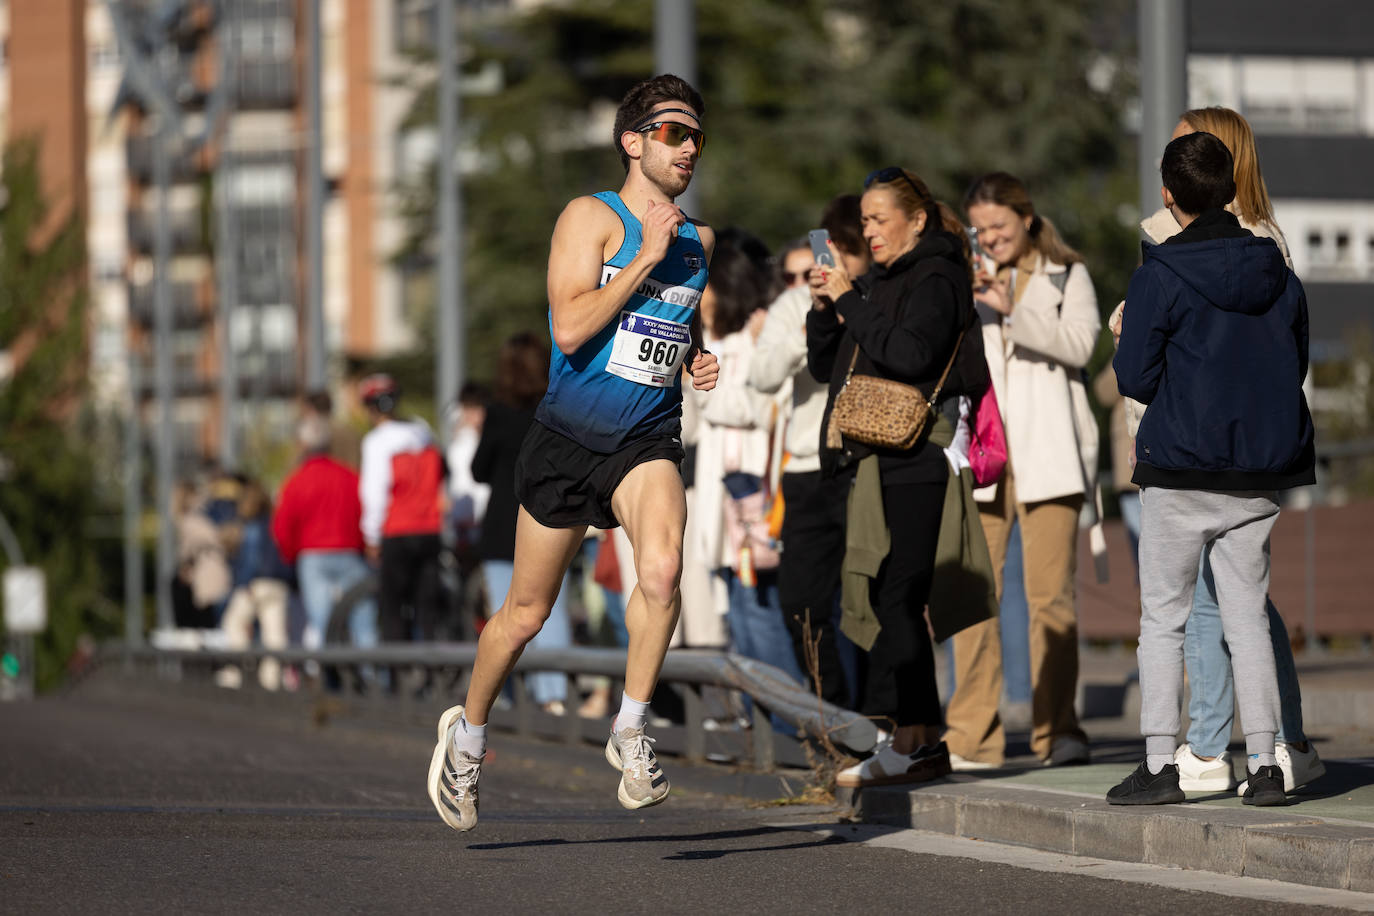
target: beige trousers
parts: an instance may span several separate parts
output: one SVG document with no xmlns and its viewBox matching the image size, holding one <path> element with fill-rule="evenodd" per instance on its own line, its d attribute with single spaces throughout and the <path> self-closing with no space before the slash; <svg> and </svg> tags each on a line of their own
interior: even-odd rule
<svg viewBox="0 0 1374 916">
<path fill-rule="evenodd" d="M 1001 598 L 1007 546 L 1013 522 L 1020 522 L 1030 631 L 1029 637 L 1032 689 L 1032 753 L 1048 760 L 1054 740 L 1064 736 L 1086 741 L 1074 708 L 1078 675 L 1078 644 L 1075 591 L 1078 520 L 1083 498 L 1079 495 L 1026 504 L 1015 501 L 1015 483 L 1009 466 L 993 502 L 980 504 L 980 517 L 992 559 L 997 597 Z M 967 759 L 996 764 L 1003 760 L 1005 739 L 998 711 L 1002 690 L 1001 649 L 998 620 L 991 620 L 962 631 L 954 638 L 956 689 L 947 711 L 949 750 Z"/>
<path fill-rule="evenodd" d="M 251 645 L 254 620 L 259 622 L 263 646 L 268 649 L 285 649 L 288 645 L 287 619 L 288 589 L 285 583 L 274 579 L 258 578 L 236 589 L 230 599 L 221 621 L 221 628 L 225 631 L 227 646 L 232 649 L 245 649 Z M 265 658 L 258 667 L 259 682 L 264 689 L 277 690 L 281 683 L 281 667 L 277 659 Z"/>
</svg>

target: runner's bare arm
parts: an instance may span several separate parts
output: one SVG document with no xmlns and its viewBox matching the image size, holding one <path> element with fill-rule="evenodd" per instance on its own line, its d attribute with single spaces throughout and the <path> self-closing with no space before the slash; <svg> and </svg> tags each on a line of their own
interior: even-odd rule
<svg viewBox="0 0 1374 916">
<path fill-rule="evenodd" d="M 694 388 L 709 391 L 715 387 L 719 371 L 718 361 L 715 356 L 700 346 L 702 335 L 699 310 L 694 313 L 692 324 L 692 338 L 695 351 L 687 362 L 687 370 L 691 376 Z M 696 224 L 698 234 L 706 254 L 708 266 L 712 255 L 715 241 L 714 231 L 709 227 L 703 224 Z"/>
<path fill-rule="evenodd" d="M 564 354 L 574 353 L 615 319 L 633 294 L 665 256 L 676 229 L 686 220 L 675 205 L 651 203 L 643 221 L 643 240 L 640 251 L 605 287 L 599 287 L 607 242 L 617 228 L 617 218 L 606 205 L 592 197 L 579 197 L 569 203 L 556 224 L 551 244 L 547 285 L 551 312 L 552 334 L 555 343 Z"/>
</svg>

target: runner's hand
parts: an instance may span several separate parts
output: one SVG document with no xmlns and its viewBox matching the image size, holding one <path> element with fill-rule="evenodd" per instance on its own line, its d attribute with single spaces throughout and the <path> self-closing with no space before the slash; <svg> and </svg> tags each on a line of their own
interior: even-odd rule
<svg viewBox="0 0 1374 916">
<path fill-rule="evenodd" d="M 642 224 L 642 243 L 640 253 L 655 264 L 663 260 L 679 229 L 686 221 L 686 217 L 675 204 L 650 201 Z"/>
<path fill-rule="evenodd" d="M 696 390 L 709 391 L 715 387 L 719 371 L 718 361 L 715 355 L 705 350 L 698 350 L 688 371 L 692 378 L 693 386 Z"/>
</svg>

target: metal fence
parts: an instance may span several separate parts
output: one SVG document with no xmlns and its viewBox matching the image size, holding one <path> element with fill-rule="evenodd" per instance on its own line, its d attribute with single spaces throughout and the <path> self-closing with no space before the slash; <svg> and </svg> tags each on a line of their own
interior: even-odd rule
<svg viewBox="0 0 1374 916">
<path fill-rule="evenodd" d="M 768 772 L 779 764 L 804 765 L 809 759 L 804 744 L 826 740 L 844 749 L 864 753 L 876 745 L 877 728 L 870 719 L 826 703 L 778 668 L 734 654 L 704 650 L 670 650 L 665 659 L 659 682 L 672 688 L 683 701 L 683 724 L 655 731 L 660 749 L 698 762 L 723 756 Z M 424 703 L 435 706 L 455 703 L 477 656 L 475 643 L 391 644 L 369 649 L 339 648 L 269 650 L 265 649 L 175 648 L 175 639 L 157 639 L 161 646 L 106 645 L 101 657 L 107 662 L 121 660 L 136 673 L 174 681 L 197 679 L 209 682 L 215 671 L 229 665 L 242 669 L 245 688 L 258 684 L 250 674 L 269 657 L 285 665 L 315 665 L 341 673 L 341 690 L 360 693 L 376 703 L 414 705 L 417 699 L 394 679 L 390 690 L 380 686 L 379 670 L 421 672 L 428 691 Z M 521 734 L 555 736 L 571 744 L 605 741 L 604 719 L 583 719 L 571 703 L 559 717 L 543 712 L 533 701 L 523 679 L 526 673 L 556 671 L 568 678 L 570 696 L 578 675 L 602 676 L 616 681 L 624 675 L 625 650 L 592 648 L 570 648 L 559 650 L 527 649 L 517 662 L 511 681 L 515 701 L 508 713 L 493 716 L 492 722 Z M 740 692 L 752 699 L 750 727 L 742 732 L 745 742 L 708 755 L 710 737 L 708 704 L 702 693 L 713 688 Z M 795 736 L 773 729 L 772 716 L 797 730 Z"/>
</svg>

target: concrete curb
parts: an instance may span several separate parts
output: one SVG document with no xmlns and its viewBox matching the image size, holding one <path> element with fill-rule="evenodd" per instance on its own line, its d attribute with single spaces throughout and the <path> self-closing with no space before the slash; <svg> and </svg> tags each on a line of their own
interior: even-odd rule
<svg viewBox="0 0 1374 916">
<path fill-rule="evenodd" d="M 1374 827 L 1336 823 L 1279 809 L 1238 810 L 1191 804 L 1134 807 L 1110 806 L 1102 798 L 1025 786 L 995 786 L 959 776 L 917 788 L 893 787 L 841 791 L 836 800 L 853 806 L 856 816 L 864 822 L 910 828 L 1061 853 L 1271 879 L 1293 883 L 1374 893 Z"/>
</svg>

